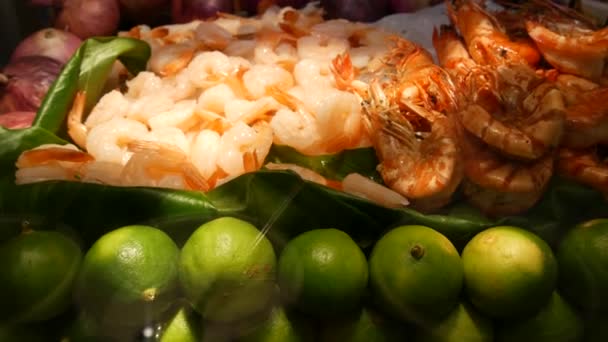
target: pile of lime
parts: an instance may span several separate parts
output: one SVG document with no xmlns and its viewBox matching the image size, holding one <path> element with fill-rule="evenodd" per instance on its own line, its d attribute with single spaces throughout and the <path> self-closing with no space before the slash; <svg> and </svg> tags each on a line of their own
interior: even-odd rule
<svg viewBox="0 0 608 342">
<path fill-rule="evenodd" d="M 529 230 L 511 226 L 497 226 L 480 231 L 459 251 L 448 238 L 431 227 L 412 225 L 392 226 L 371 246 L 361 247 L 344 231 L 331 228 L 311 228 L 279 246 L 271 242 L 264 233 L 250 222 L 234 217 L 220 217 L 201 224 L 181 246 L 165 230 L 145 225 L 131 225 L 112 230 L 99 237 L 92 245 L 86 246 L 73 235 L 57 229 L 38 230 L 27 227 L 4 237 L 0 243 L 0 260 L 4 264 L 0 276 L 0 341 L 194 341 L 419 341 L 481 341 L 608 341 L 608 218 L 583 222 L 574 227 L 553 247 Z"/>
</svg>

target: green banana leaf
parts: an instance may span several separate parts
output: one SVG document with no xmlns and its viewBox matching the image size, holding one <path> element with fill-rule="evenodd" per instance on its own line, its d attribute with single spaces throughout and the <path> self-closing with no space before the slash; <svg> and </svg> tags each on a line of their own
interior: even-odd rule
<svg viewBox="0 0 608 342">
<path fill-rule="evenodd" d="M 144 68 L 150 53 L 148 45 L 140 41 L 123 38 L 94 38 L 86 41 L 66 66 L 49 92 L 31 128 L 20 130 L 0 129 L 0 219 L 0 238 L 15 231 L 4 222 L 26 219 L 53 226 L 58 222 L 68 225 L 80 235 L 87 245 L 107 231 L 127 224 L 148 224 L 164 229 L 181 244 L 201 223 L 219 216 L 230 215 L 252 221 L 279 249 L 292 237 L 308 229 L 335 227 L 346 231 L 364 248 L 368 247 L 389 228 L 403 224 L 421 224 L 429 226 L 444 234 L 460 249 L 476 233 L 490 226 L 501 224 L 513 224 L 533 230 L 548 240 L 557 242 L 561 234 L 574 223 L 593 217 L 608 216 L 608 203 L 598 192 L 564 180 L 555 179 L 538 205 L 524 215 L 491 219 L 484 216 L 460 199 L 437 214 L 427 215 L 408 208 L 389 209 L 339 191 L 303 180 L 293 172 L 263 170 L 243 175 L 206 193 L 142 187 L 120 187 L 64 181 L 52 181 L 23 185 L 14 185 L 15 160 L 22 151 L 46 143 L 64 143 L 65 118 L 76 93 L 85 89 L 88 109 L 102 95 L 104 83 L 115 60 L 120 60 L 133 75 Z M 353 171 L 379 181 L 376 169 L 377 161 L 372 149 L 357 149 L 333 155 L 310 157 L 284 146 L 274 146 L 266 162 L 293 163 L 310 168 L 329 178 L 339 180 Z"/>
</svg>

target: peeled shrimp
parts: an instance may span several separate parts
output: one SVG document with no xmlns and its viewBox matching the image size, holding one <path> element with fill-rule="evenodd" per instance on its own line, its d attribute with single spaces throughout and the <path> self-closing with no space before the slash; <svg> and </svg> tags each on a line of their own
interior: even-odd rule
<svg viewBox="0 0 608 342">
<path fill-rule="evenodd" d="M 266 114 L 272 113 L 281 108 L 280 107 L 279 103 L 270 96 L 265 96 L 253 101 L 237 99 L 226 103 L 224 109 L 226 119 L 231 122 L 235 122 L 240 121 L 249 124 L 261 119 L 264 119 Z"/>
<path fill-rule="evenodd" d="M 191 146 L 191 161 L 205 179 L 208 179 L 214 185 L 213 179 L 218 180 L 214 176 L 217 172 L 217 164 L 219 157 L 219 153 L 221 141 L 221 135 L 215 131 L 206 129 L 199 132 L 196 136 Z"/>
<path fill-rule="evenodd" d="M 204 89 L 217 84 L 220 81 L 237 71 L 242 65 L 234 63 L 235 60 L 230 58 L 226 55 L 218 51 L 206 51 L 195 56 L 192 61 L 186 68 L 184 72 L 190 78 L 190 82 L 196 87 Z"/>
<path fill-rule="evenodd" d="M 227 173 L 229 180 L 244 173 L 258 170 L 263 164 L 263 162 L 269 152 L 273 139 L 272 130 L 266 121 L 259 121 L 251 127 L 241 122 L 237 122 L 221 136 L 219 152 L 220 157 L 217 163 L 220 168 Z"/>
<path fill-rule="evenodd" d="M 308 88 L 314 87 L 315 88 L 326 88 L 332 86 L 333 81 L 332 78 L 332 74 L 328 63 L 323 63 L 317 60 L 311 59 L 301 59 L 295 66 L 293 72 L 296 84 L 303 87 Z"/>
<path fill-rule="evenodd" d="M 297 51 L 299 59 L 313 59 L 325 61 L 330 61 L 338 55 L 347 51 L 349 47 L 348 41 L 332 37 L 305 36 L 298 39 L 297 44 Z"/>
<path fill-rule="evenodd" d="M 324 96 L 313 109 L 316 115 L 316 122 L 321 139 L 319 143 L 323 146 L 323 150 L 327 153 L 335 153 L 347 149 L 358 147 L 364 139 L 363 117 L 361 111 L 360 98 L 351 93 L 337 90 L 332 90 L 327 92 Z"/>
<path fill-rule="evenodd" d="M 16 180 L 16 184 L 23 184 L 51 180 L 79 180 L 82 166 L 95 160 L 90 154 L 81 151 L 75 146 L 70 144 L 64 145 L 50 144 L 46 144 L 30 150 L 24 151 L 18 158 L 16 162 L 17 169 Z"/>
<path fill-rule="evenodd" d="M 195 38 L 203 44 L 206 49 L 211 50 L 222 50 L 228 46 L 233 39 L 232 33 L 227 30 L 223 27 L 214 22 L 206 21 L 202 21 L 197 27 L 195 31 Z"/>
<path fill-rule="evenodd" d="M 163 145 L 170 146 L 175 149 L 182 152 L 187 155 L 190 155 L 190 143 L 187 138 L 183 130 L 176 127 L 167 126 L 165 127 L 158 127 L 151 130 L 146 136 L 147 141 L 155 142 Z"/>
<path fill-rule="evenodd" d="M 283 108 L 278 110 L 272 118 L 270 124 L 274 132 L 274 143 L 281 145 L 287 145 L 292 147 L 301 152 L 312 154 L 316 151 L 314 144 L 320 140 L 320 134 L 317 128 L 314 116 L 306 111 L 295 111 L 287 108 Z"/>
<path fill-rule="evenodd" d="M 86 141 L 86 150 L 98 160 L 116 163 L 124 165 L 128 162 L 132 154 L 127 148 L 127 144 L 133 140 L 145 140 L 148 133 L 148 129 L 145 124 L 133 120 L 122 118 L 114 118 L 92 128 L 88 134 Z"/>
<path fill-rule="evenodd" d="M 238 98 L 237 97 L 233 90 L 229 86 L 225 84 L 218 84 L 203 91 L 199 97 L 197 101 L 197 110 L 200 109 L 209 111 L 220 114 L 224 113 L 226 104 Z"/>
<path fill-rule="evenodd" d="M 112 90 L 103 96 L 95 106 L 87 117 L 84 123 L 87 128 L 89 129 L 101 123 L 109 120 L 115 117 L 126 117 L 129 112 L 130 105 L 130 101 L 125 98 L 118 90 Z"/>
<path fill-rule="evenodd" d="M 148 69 L 161 76 L 166 76 L 175 75 L 187 66 L 192 60 L 198 48 L 190 42 L 184 42 L 184 43 L 164 45 L 164 46 L 158 47 L 148 62 Z"/>
<path fill-rule="evenodd" d="M 193 126 L 197 124 L 198 120 L 198 117 L 195 112 L 196 106 L 196 100 L 184 100 L 174 104 L 172 108 L 166 111 L 158 112 L 147 120 L 147 125 L 153 129 L 168 127 L 177 127 L 184 131 L 186 131 Z"/>
<path fill-rule="evenodd" d="M 358 147 L 364 144 L 367 138 L 362 125 L 362 115 L 360 105 L 360 100 L 356 95 L 331 88 L 327 88 L 312 90 L 292 88 L 291 92 L 287 93 L 275 88 L 270 91 L 277 101 L 287 107 L 277 110 L 270 121 L 270 125 L 273 129 L 275 143 L 291 146 L 303 153 L 316 155 L 336 152 L 345 149 Z M 304 101 L 294 95 L 305 97 Z M 311 102 L 305 103 L 306 99 L 310 98 Z"/>
<path fill-rule="evenodd" d="M 163 79 L 157 75 L 152 72 L 148 71 L 141 72 L 135 77 L 131 79 L 126 82 L 127 90 L 125 96 L 130 99 L 136 99 L 142 97 L 153 95 L 157 95 L 162 89 Z"/>
<path fill-rule="evenodd" d="M 255 63 L 267 65 L 279 65 L 287 69 L 291 69 L 291 66 L 297 62 L 298 58 L 296 43 L 297 38 L 290 33 L 274 29 L 263 29 L 255 34 L 253 53 L 253 60 Z"/>
<path fill-rule="evenodd" d="M 315 172 L 307 168 L 295 164 L 277 163 L 267 163 L 264 167 L 271 170 L 289 170 L 294 172 L 299 175 L 302 179 L 341 190 L 350 194 L 370 200 L 377 204 L 392 208 L 406 207 L 409 203 L 407 199 L 398 193 L 389 188 L 359 174 L 353 173 L 346 176 L 342 182 L 330 180 Z"/>
<path fill-rule="evenodd" d="M 283 90 L 286 90 L 294 86 L 294 79 L 290 72 L 277 65 L 254 65 L 242 75 L 243 83 L 248 92 L 252 95 L 255 100 L 265 95 L 267 88 L 273 86 Z"/>
</svg>

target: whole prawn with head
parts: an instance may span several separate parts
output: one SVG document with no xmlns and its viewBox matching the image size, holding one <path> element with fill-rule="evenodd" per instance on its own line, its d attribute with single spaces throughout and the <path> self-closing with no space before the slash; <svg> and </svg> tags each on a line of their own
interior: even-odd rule
<svg viewBox="0 0 608 342">
<path fill-rule="evenodd" d="M 534 0 L 521 3 L 514 3 L 514 1 L 498 1 L 515 9 L 520 22 L 525 23 L 525 30 L 528 36 L 532 39 L 545 60 L 552 66 L 561 72 L 577 75 L 597 82 L 606 72 L 606 60 L 608 56 L 608 28 L 600 28 L 587 17 L 574 9 L 558 4 L 554 1 L 546 0 Z"/>
<path fill-rule="evenodd" d="M 445 26 L 434 32 L 433 41 L 440 64 L 446 68 L 460 89 L 459 109 L 455 115 L 465 130 L 502 153 L 513 158 L 527 160 L 536 160 L 555 149 L 559 144 L 563 135 L 565 118 L 565 105 L 561 91 L 553 84 L 537 73 L 525 63 L 510 63 L 498 65 L 485 65 L 475 62 L 462 41 L 453 28 Z"/>
<path fill-rule="evenodd" d="M 463 43 L 452 27 L 445 26 L 434 32 L 433 41 L 440 63 L 449 71 L 461 90 L 460 107 L 455 116 L 461 145 L 463 149 L 465 178 L 462 184 L 463 193 L 471 203 L 489 215 L 505 215 L 523 212 L 535 204 L 542 194 L 553 172 L 553 154 L 549 153 L 559 142 L 563 125 L 563 101 L 560 94 L 548 83 L 544 83 L 526 64 L 491 66 L 479 65 L 471 58 Z M 517 70 L 525 72 L 518 78 L 513 76 Z"/>
<path fill-rule="evenodd" d="M 451 114 L 457 108 L 454 85 L 446 72 L 435 64 L 427 51 L 413 43 L 401 38 L 392 37 L 392 46 L 385 58 L 385 67 L 374 72 L 363 102 L 364 122 L 380 163 L 378 169 L 386 185 L 409 199 L 413 207 L 423 211 L 433 211 L 449 203 L 463 176 L 461 152 L 457 141 Z"/>
<path fill-rule="evenodd" d="M 380 162 L 378 169 L 386 185 L 410 200 L 413 207 L 426 212 L 435 210 L 449 203 L 463 176 L 461 155 L 453 125 L 450 117 L 415 104 L 390 102 L 380 82 L 374 80 L 370 87 L 370 96 L 364 103 L 365 122 Z"/>
<path fill-rule="evenodd" d="M 533 42 L 529 38 L 511 37 L 506 33 L 507 31 L 496 17 L 485 8 L 485 0 L 446 0 L 446 6 L 449 17 L 452 23 L 458 30 L 463 38 L 468 51 L 475 62 L 482 65 L 526 64 L 532 67 L 536 66 L 541 58 L 540 54 Z"/>
</svg>

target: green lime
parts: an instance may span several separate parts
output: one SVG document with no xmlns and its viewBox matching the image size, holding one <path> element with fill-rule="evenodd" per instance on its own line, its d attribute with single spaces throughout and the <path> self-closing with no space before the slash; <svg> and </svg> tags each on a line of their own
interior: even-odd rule
<svg viewBox="0 0 608 342">
<path fill-rule="evenodd" d="M 496 337 L 496 341 L 503 342 L 572 342 L 581 341 L 583 337 L 583 321 L 568 303 L 567 304 L 555 290 L 548 302 L 536 313 L 533 316 L 504 322 L 497 331 Z"/>
<path fill-rule="evenodd" d="M 592 316 L 585 319 L 584 336 L 584 342 L 604 342 L 608 341 L 608 314 L 596 314 Z"/>
<path fill-rule="evenodd" d="M 403 323 L 394 320 L 372 309 L 368 306 L 363 306 L 361 309 L 335 320 L 323 321 L 324 325 L 321 333 L 321 337 L 320 341 L 325 342 L 343 341 L 354 342 L 387 342 L 408 340 L 406 338 L 410 333 Z"/>
<path fill-rule="evenodd" d="M 559 245 L 556 255 L 559 266 L 559 286 L 563 295 L 574 304 L 578 305 L 589 311 L 608 311 L 608 219 L 597 219 L 585 222 L 576 226 L 569 231 Z"/>
<path fill-rule="evenodd" d="M 519 317 L 536 312 L 546 303 L 555 287 L 557 276 L 557 264 L 550 248 L 547 243 L 531 232 L 520 228 L 508 226 L 500 226 L 487 229 L 477 234 L 465 247 L 462 253 L 466 292 L 473 305 L 481 312 L 494 318 Z"/>
<path fill-rule="evenodd" d="M 120 342 L 141 341 L 145 331 L 141 326 L 115 325 L 113 324 L 106 326 L 98 319 L 88 313 L 83 311 L 73 318 L 70 325 L 64 330 L 62 336 L 58 341 L 63 342 Z"/>
<path fill-rule="evenodd" d="M 179 251 L 174 242 L 163 231 L 149 226 L 134 225 L 117 229 L 105 234 L 94 243 L 86 254 L 77 281 L 76 296 L 78 305 L 97 319 L 102 326 L 142 326 L 154 320 L 170 307 L 176 297 L 178 285 L 177 266 Z"/>
<path fill-rule="evenodd" d="M 16 237 L 25 231 L 42 231 L 53 230 L 53 224 L 49 222 L 41 217 L 32 215 L 9 215 L 3 214 L 0 218 L 0 243 L 10 239 Z"/>
<path fill-rule="evenodd" d="M 202 341 L 203 332 L 202 319 L 198 314 L 188 307 L 181 307 L 166 323 L 162 324 L 162 330 L 158 339 L 158 342 L 198 342 Z"/>
<path fill-rule="evenodd" d="M 276 257 L 272 246 L 266 237 L 252 224 L 235 218 L 225 217 L 213 220 L 202 225 L 193 233 L 183 246 L 179 264 L 179 274 L 183 290 L 187 298 L 196 310 L 206 319 L 225 322 L 237 320 L 263 310 L 269 303 L 275 291 L 275 279 Z"/>
<path fill-rule="evenodd" d="M 428 227 L 416 225 L 396 227 L 379 239 L 372 251 L 370 258 L 370 284 L 375 301 L 387 312 L 393 313 L 401 318 L 419 323 L 425 320 L 443 316 L 450 312 L 458 303 L 463 281 L 463 265 L 457 250 L 445 236 Z"/>
<path fill-rule="evenodd" d="M 45 342 L 49 341 L 49 337 L 47 334 L 46 330 L 41 329 L 34 326 L 28 325 L 14 324 L 16 325 L 9 324 L 4 325 L 0 325 L 0 341 L 13 342 L 11 341 L 20 342 Z"/>
<path fill-rule="evenodd" d="M 82 252 L 75 242 L 60 233 L 51 231 L 27 231 L 2 243 L 0 247 L 0 258 L 2 265 L 0 277 L 0 322 L 9 322 L 16 323 L 48 320 L 66 310 L 71 302 L 71 297 L 73 286 L 82 258 Z"/>
<path fill-rule="evenodd" d="M 308 231 L 297 236 L 288 242 L 280 255 L 278 270 L 278 280 L 282 296 L 289 305 L 294 305 L 304 312 L 317 317 L 325 317 L 338 315 L 354 310 L 359 306 L 368 282 L 368 265 L 364 254 L 357 244 L 345 232 L 335 229 L 317 229 Z"/>
<path fill-rule="evenodd" d="M 492 342 L 494 337 L 494 330 L 492 321 L 488 318 L 478 313 L 472 305 L 463 300 L 459 304 L 455 309 L 442 319 L 428 324 L 421 328 L 416 336 L 415 342 L 459 342 L 463 341 L 470 342 Z"/>
<path fill-rule="evenodd" d="M 107 336 L 103 336 L 104 329 L 100 328 L 98 323 L 89 315 L 85 313 L 81 313 L 75 317 L 64 333 L 61 339 L 61 342 L 103 342 L 110 341 L 114 342 L 115 340 Z"/>
<path fill-rule="evenodd" d="M 277 306 L 272 309 L 265 321 L 251 331 L 236 339 L 239 342 L 296 342 L 315 341 L 314 334 L 315 328 L 307 318 L 296 312 L 290 311 L 286 311 L 282 306 Z"/>
</svg>

